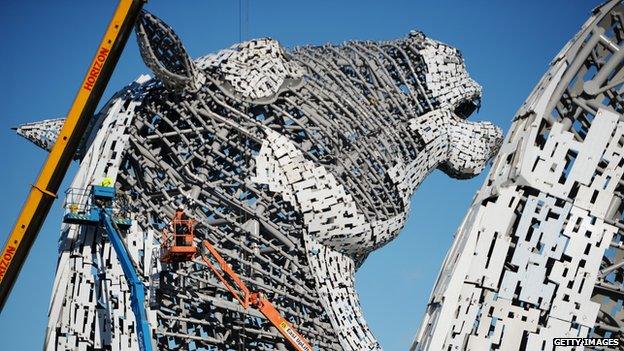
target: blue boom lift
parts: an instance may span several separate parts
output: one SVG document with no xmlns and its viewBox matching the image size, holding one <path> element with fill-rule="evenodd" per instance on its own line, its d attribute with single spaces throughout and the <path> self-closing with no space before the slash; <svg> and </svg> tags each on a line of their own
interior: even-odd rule
<svg viewBox="0 0 624 351">
<path fill-rule="evenodd" d="M 131 293 L 131 306 L 135 316 L 139 347 L 141 351 L 152 351 L 152 346 L 149 325 L 144 303 L 145 299 L 145 287 L 139 277 L 122 239 L 120 231 L 128 229 L 132 223 L 130 218 L 114 214 L 115 190 L 114 186 L 101 186 L 93 185 L 90 191 L 85 191 L 90 198 L 89 204 L 80 209 L 77 204 L 71 203 L 67 206 L 69 210 L 64 216 L 64 223 L 98 226 L 97 228 L 105 228 L 109 240 L 115 251 L 118 258 Z"/>
</svg>

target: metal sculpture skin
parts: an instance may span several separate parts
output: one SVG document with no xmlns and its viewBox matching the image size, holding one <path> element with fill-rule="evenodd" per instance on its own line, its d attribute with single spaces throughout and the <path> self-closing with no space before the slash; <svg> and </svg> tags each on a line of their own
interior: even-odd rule
<svg viewBox="0 0 624 351">
<path fill-rule="evenodd" d="M 369 253 L 393 239 L 401 229 L 409 210 L 409 198 L 425 176 L 437 168 L 458 179 L 477 175 L 496 152 L 502 139 L 500 129 L 490 124 L 464 121 L 479 104 L 481 87 L 468 77 L 459 51 L 414 32 L 404 39 L 381 42 L 366 41 L 303 48 L 287 52 L 273 39 L 259 39 L 241 43 L 213 55 L 191 61 L 176 34 L 155 16 L 144 12 L 136 29 L 143 59 L 156 78 L 142 77 L 116 94 L 95 118 L 91 134 L 83 142 L 80 168 L 71 187 L 84 189 L 105 177 L 113 179 L 118 192 L 127 194 L 127 209 L 133 213 L 133 225 L 125 236 L 126 246 L 149 290 L 148 315 L 156 348 L 176 350 L 285 350 L 289 348 L 277 331 L 255 311 L 242 309 L 206 268 L 190 262 L 164 265 L 158 259 L 158 238 L 178 207 L 200 223 L 198 239 L 211 240 L 247 284 L 263 292 L 306 338 L 320 350 L 380 350 L 380 346 L 365 323 L 354 287 L 354 273 Z M 50 350 L 136 350 L 136 327 L 130 305 L 129 291 L 116 258 L 101 230 L 77 225 L 62 226 L 59 262 L 51 302 L 45 349 Z M 54 126 L 63 123 L 59 120 L 26 125 L 17 132 L 46 148 Z M 73 198 L 67 200 L 75 210 L 84 200 Z"/>
<path fill-rule="evenodd" d="M 620 1 L 611 1 L 596 9 L 579 32 L 552 61 L 550 68 L 518 112 L 484 185 L 478 193 L 449 250 L 431 296 L 426 313 L 411 349 L 419 350 L 554 350 L 553 338 L 578 337 L 607 337 L 619 340 L 597 345 L 591 350 L 621 350 L 624 345 L 624 187 L 624 4 Z M 582 350 L 582 347 L 557 347 L 556 350 Z"/>
</svg>

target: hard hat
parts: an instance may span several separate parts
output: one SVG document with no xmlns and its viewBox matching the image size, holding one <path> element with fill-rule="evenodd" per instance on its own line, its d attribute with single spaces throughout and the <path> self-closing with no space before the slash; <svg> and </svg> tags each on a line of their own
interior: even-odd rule
<svg viewBox="0 0 624 351">
<path fill-rule="evenodd" d="M 101 186 L 106 187 L 111 187 L 113 186 L 113 182 L 112 178 L 108 177 L 104 177 L 101 183 Z"/>
</svg>

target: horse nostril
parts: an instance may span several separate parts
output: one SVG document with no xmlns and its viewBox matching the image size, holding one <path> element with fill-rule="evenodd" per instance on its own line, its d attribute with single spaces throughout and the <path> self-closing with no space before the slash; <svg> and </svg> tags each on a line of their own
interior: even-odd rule
<svg viewBox="0 0 624 351">
<path fill-rule="evenodd" d="M 458 117 L 464 119 L 468 118 L 479 106 L 479 102 L 469 100 L 465 100 L 458 104 L 458 105 L 454 110 L 454 114 Z"/>
</svg>

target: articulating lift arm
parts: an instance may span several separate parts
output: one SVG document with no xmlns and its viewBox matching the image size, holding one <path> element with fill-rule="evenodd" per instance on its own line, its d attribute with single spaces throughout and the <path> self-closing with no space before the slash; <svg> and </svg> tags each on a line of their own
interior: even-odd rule
<svg viewBox="0 0 624 351">
<path fill-rule="evenodd" d="M 144 305 L 145 293 L 145 288 L 135 269 L 132 261 L 127 251 L 117 227 L 112 219 L 112 213 L 110 209 L 103 209 L 100 213 L 100 219 L 107 231 L 109 240 L 117 255 L 131 292 L 131 306 L 135 316 L 137 326 L 136 328 L 139 346 L 141 351 L 152 351 L 152 346 L 149 325 Z"/>
<path fill-rule="evenodd" d="M 88 71 L 70 109 L 60 133 L 43 166 L 35 183 L 32 188 L 0 255 L 0 311 L 2 310 L 24 262 L 56 197 L 57 192 L 97 106 L 143 6 L 145 0 L 120 0 L 115 12 Z"/>
<path fill-rule="evenodd" d="M 116 189 L 112 186 L 102 186 L 94 185 L 87 189 L 74 189 L 78 191 L 84 191 L 80 197 L 89 193 L 90 199 L 81 210 L 72 210 L 69 204 L 69 211 L 65 213 L 63 223 L 94 226 L 98 229 L 102 228 L 106 230 L 109 241 L 115 252 L 118 259 L 130 291 L 130 298 L 131 308 L 136 320 L 135 328 L 137 335 L 139 350 L 144 351 L 152 351 L 152 346 L 150 329 L 144 302 L 146 297 L 145 289 L 121 236 L 120 229 L 130 229 L 132 221 L 124 210 L 114 215 Z"/>
<path fill-rule="evenodd" d="M 205 251 L 200 257 L 204 264 L 208 266 L 217 277 L 240 303 L 246 309 L 251 306 L 259 310 L 297 351 L 313 351 L 313 349 L 309 344 L 279 312 L 270 302 L 269 300 L 260 293 L 251 291 L 212 245 L 208 241 L 204 240 L 202 244 Z"/>
</svg>

